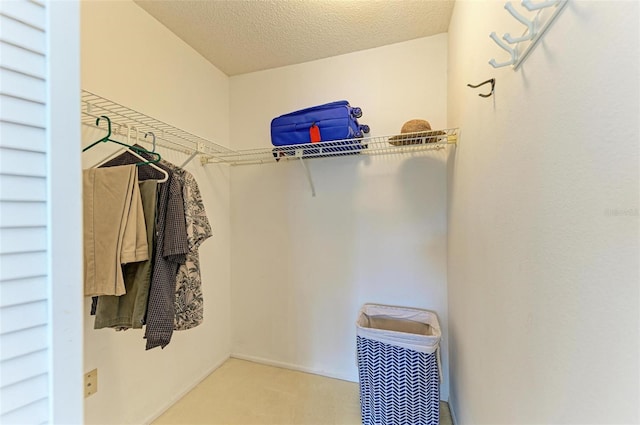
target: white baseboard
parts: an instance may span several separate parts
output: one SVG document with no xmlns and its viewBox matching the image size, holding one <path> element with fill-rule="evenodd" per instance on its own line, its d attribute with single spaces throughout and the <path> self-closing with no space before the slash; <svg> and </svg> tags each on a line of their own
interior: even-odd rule
<svg viewBox="0 0 640 425">
<path fill-rule="evenodd" d="M 199 378 L 189 385 L 182 391 L 177 394 L 143 422 L 145 424 L 150 424 L 158 418 L 179 400 L 192 390 L 212 373 L 221 366 L 230 358 L 234 358 L 249 361 L 256 363 L 288 369 L 327 377 L 352 382 L 358 382 L 345 375 L 330 373 L 302 366 L 284 362 L 276 361 L 264 358 L 236 353 L 232 353 L 229 357 L 222 359 L 209 369 L 202 374 Z M 450 394 L 448 403 L 452 419 L 453 425 L 457 425 L 453 401 Z"/>
<path fill-rule="evenodd" d="M 350 382 L 358 382 L 357 377 L 355 380 L 348 376 L 347 375 L 331 373 L 289 363 L 277 361 L 260 357 L 236 353 L 232 353 L 230 357 L 242 360 L 250 361 L 256 363 L 292 370 L 303 372 Z M 443 401 L 448 402 L 446 399 L 440 399 Z M 452 413 L 452 420 L 453 418 L 453 411 Z"/>
<path fill-rule="evenodd" d="M 228 360 L 229 357 L 226 357 L 207 370 L 197 379 L 192 383 L 187 386 L 184 390 L 176 394 L 173 398 L 169 400 L 165 403 L 153 414 L 148 417 L 143 423 L 149 425 L 158 418 L 179 400 L 192 390 L 212 373 Z"/>
<path fill-rule="evenodd" d="M 277 361 L 259 357 L 236 353 L 232 353 L 230 357 L 238 359 L 250 361 L 256 363 L 288 369 L 303 372 L 327 377 L 352 382 L 359 382 L 351 377 L 344 374 L 337 374 L 315 369 L 289 363 Z"/>
</svg>

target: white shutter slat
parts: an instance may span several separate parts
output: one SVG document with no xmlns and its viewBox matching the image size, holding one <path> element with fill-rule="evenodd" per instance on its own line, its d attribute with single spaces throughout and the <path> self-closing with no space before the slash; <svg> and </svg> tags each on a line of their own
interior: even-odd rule
<svg viewBox="0 0 640 425">
<path fill-rule="evenodd" d="M 15 71 L 4 69 L 0 69 L 0 93 L 6 94 L 17 97 L 27 99 L 38 102 L 45 103 L 46 101 L 46 83 L 44 80 L 26 75 Z"/>
<path fill-rule="evenodd" d="M 0 254 L 9 254 L 44 251 L 47 249 L 47 231 L 46 227 L 36 227 L 32 228 L 0 228 Z"/>
<path fill-rule="evenodd" d="M 48 350 L 42 350 L 37 352 L 32 353 L 12 359 L 6 361 L 0 362 L 0 376 L 3 376 L 1 386 L 5 387 L 37 376 L 48 372 Z"/>
<path fill-rule="evenodd" d="M 7 122 L 0 122 L 0 147 L 20 149 L 37 152 L 45 152 L 46 150 L 45 144 L 46 140 L 46 134 L 44 129 L 25 126 Z"/>
<path fill-rule="evenodd" d="M 10 1 L 0 1 L 0 13 L 21 21 L 38 28 L 43 29 L 42 25 L 45 21 L 45 8 L 35 3 L 23 0 L 12 0 Z"/>
<path fill-rule="evenodd" d="M 41 276 L 47 274 L 47 256 L 46 252 L 37 252 L 35 253 L 7 254 L 0 254 L 0 281 L 11 280 Z"/>
<path fill-rule="evenodd" d="M 0 41 L 0 67 L 24 73 L 33 77 L 43 79 L 44 81 L 46 74 L 46 59 L 44 55 L 29 51 L 7 43 Z"/>
<path fill-rule="evenodd" d="M 29 425 L 47 422 L 48 418 L 48 398 L 43 398 L 20 408 L 14 410 L 4 415 L 0 415 L 0 423 L 15 425 Z"/>
<path fill-rule="evenodd" d="M 9 149 L 0 147 L 0 169 L 2 174 L 23 176 L 46 177 L 47 164 L 46 163 L 47 159 L 46 154 L 37 152 L 24 151 L 16 149 Z"/>
<path fill-rule="evenodd" d="M 47 207 L 45 203 L 2 202 L 1 202 L 0 203 L 0 228 L 23 227 L 32 227 L 45 226 L 47 223 Z"/>
<path fill-rule="evenodd" d="M 48 377 L 46 373 L 38 376 L 6 387 L 0 388 L 0 414 L 5 414 L 28 404 L 36 400 L 47 397 L 48 393 Z"/>
<path fill-rule="evenodd" d="M 47 240 L 49 221 L 47 206 L 47 100 L 47 35 L 45 31 L 48 18 L 45 4 L 28 0 L 0 0 L 0 424 L 34 424 L 50 422 L 49 375 L 50 361 L 49 292 Z"/>
<path fill-rule="evenodd" d="M 0 334 L 6 334 L 47 324 L 48 320 L 48 308 L 47 301 L 40 301 L 31 303 L 0 308 Z"/>
<path fill-rule="evenodd" d="M 4 361 L 48 348 L 48 337 L 47 326 L 39 326 L 18 332 L 0 335 L 0 361 Z"/>
<path fill-rule="evenodd" d="M 13 201 L 36 202 L 45 202 L 47 193 L 46 178 L 36 177 L 14 176 L 0 175 L 0 201 Z"/>
<path fill-rule="evenodd" d="M 13 280 L 0 282 L 0 307 L 5 307 L 39 301 L 47 300 L 48 295 L 47 280 L 48 279 L 44 276 L 30 278 Z"/>
<path fill-rule="evenodd" d="M 46 107 L 44 104 L 32 102 L 1 94 L 0 95 L 0 110 L 2 110 L 2 120 L 30 126 L 44 128 L 46 125 Z"/>
<path fill-rule="evenodd" d="M 29 50 L 37 53 L 44 54 L 46 47 L 46 35 L 41 29 L 37 29 L 32 26 L 28 25 L 6 16 L 0 15 L 0 39 L 6 42 Z"/>
</svg>

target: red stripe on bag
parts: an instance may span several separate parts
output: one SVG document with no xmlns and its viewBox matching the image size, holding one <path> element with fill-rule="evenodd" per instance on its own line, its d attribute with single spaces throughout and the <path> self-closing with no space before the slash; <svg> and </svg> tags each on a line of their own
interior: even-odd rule
<svg viewBox="0 0 640 425">
<path fill-rule="evenodd" d="M 321 141 L 320 129 L 314 122 L 310 128 L 310 137 L 311 143 L 316 143 Z"/>
</svg>

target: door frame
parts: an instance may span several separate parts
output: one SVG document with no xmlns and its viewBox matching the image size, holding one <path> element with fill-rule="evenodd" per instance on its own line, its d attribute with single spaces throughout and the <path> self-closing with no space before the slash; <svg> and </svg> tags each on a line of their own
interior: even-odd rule
<svg viewBox="0 0 640 425">
<path fill-rule="evenodd" d="M 82 203 L 80 96 L 80 4 L 77 0 L 64 1 L 51 1 L 46 3 L 47 17 L 47 95 L 48 207 L 49 303 L 49 357 L 50 361 L 49 386 L 50 423 L 80 424 L 84 421 L 83 376 L 83 314 Z"/>
</svg>

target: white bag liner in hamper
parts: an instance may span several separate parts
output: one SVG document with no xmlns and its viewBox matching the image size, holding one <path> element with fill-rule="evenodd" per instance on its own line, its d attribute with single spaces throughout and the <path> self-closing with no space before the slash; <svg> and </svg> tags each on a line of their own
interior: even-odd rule
<svg viewBox="0 0 640 425">
<path fill-rule="evenodd" d="M 356 324 L 358 336 L 403 348 L 429 354 L 437 352 L 437 360 L 441 383 L 442 381 L 442 373 L 439 348 L 439 344 L 441 337 L 441 331 L 436 314 L 430 311 L 421 309 L 389 306 L 376 304 L 365 304 L 360 310 Z"/>
</svg>

